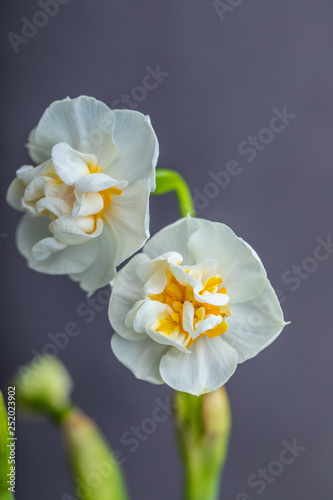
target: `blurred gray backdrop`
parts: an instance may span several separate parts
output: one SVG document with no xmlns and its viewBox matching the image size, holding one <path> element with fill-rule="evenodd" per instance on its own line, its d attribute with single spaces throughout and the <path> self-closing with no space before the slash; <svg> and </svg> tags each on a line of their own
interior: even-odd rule
<svg viewBox="0 0 333 500">
<path fill-rule="evenodd" d="M 1 388 L 6 391 L 6 384 L 13 371 L 50 343 L 49 334 L 61 332 L 68 321 L 75 321 L 83 331 L 58 353 L 75 380 L 74 401 L 96 420 L 116 450 L 122 454 L 132 496 L 135 500 L 180 498 L 181 468 L 174 444 L 172 419 L 166 420 L 132 452 L 120 437 L 152 416 L 157 398 L 166 402 L 171 390 L 138 381 L 114 358 L 109 347 L 111 332 L 105 306 L 101 305 L 88 316 L 79 316 L 76 308 L 87 301 L 84 293 L 66 277 L 51 277 L 30 271 L 15 247 L 15 229 L 21 215 L 5 205 L 5 192 L 17 169 L 28 160 L 24 144 L 31 128 L 36 125 L 45 108 L 55 99 L 88 94 L 116 107 L 126 106 L 150 115 L 160 143 L 160 167 L 174 168 L 183 174 L 193 191 L 200 216 L 228 224 L 257 250 L 282 301 L 286 319 L 292 322 L 273 345 L 240 367 L 227 385 L 233 409 L 233 431 L 221 496 L 225 500 L 331 499 L 333 487 L 333 360 L 332 309 L 333 159 L 333 3 L 329 0 L 227 0 L 215 3 L 210 0 L 121 0 L 58 0 L 57 4 L 33 0 L 8 0 L 2 3 L 1 28 L 2 57 L 1 208 L 0 239 L 2 332 L 0 342 Z M 62 500 L 72 492 L 57 430 L 48 424 L 21 422 L 18 427 L 17 499 L 28 500 Z M 173 194 L 151 199 L 151 234 L 179 217 Z M 275 462 L 285 445 L 294 441 L 306 449 L 281 471 Z M 268 466 L 277 473 L 265 482 L 265 491 L 248 483 L 249 478 Z M 238 163 L 237 175 L 226 175 L 231 159 Z M 151 72 L 156 80 L 145 78 Z"/>
</svg>

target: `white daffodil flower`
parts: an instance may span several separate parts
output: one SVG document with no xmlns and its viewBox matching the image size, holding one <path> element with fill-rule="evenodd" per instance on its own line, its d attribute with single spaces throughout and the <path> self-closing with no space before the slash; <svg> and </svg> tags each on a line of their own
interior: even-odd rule
<svg viewBox="0 0 333 500">
<path fill-rule="evenodd" d="M 111 110 L 103 103 L 91 97 L 82 96 L 75 99 L 66 99 L 54 102 L 44 113 L 37 126 L 30 134 L 27 147 L 31 158 L 38 166 L 25 165 L 17 171 L 17 176 L 10 186 L 7 195 L 7 201 L 13 208 L 27 212 L 18 227 L 17 240 L 18 249 L 27 260 L 29 267 L 37 271 L 50 274 L 68 274 L 86 291 L 91 293 L 110 282 L 117 266 L 143 246 L 149 236 L 149 193 L 155 189 L 155 168 L 158 157 L 158 142 L 148 116 L 132 110 Z"/>
<path fill-rule="evenodd" d="M 111 344 L 115 356 L 139 378 L 156 384 L 165 383 L 177 390 L 197 395 L 213 391 L 224 385 L 239 364 L 254 356 L 276 339 L 285 325 L 281 308 L 261 262 L 255 251 L 226 225 L 205 220 L 187 217 L 163 229 L 149 240 L 142 253 L 135 256 L 114 278 L 108 316 L 115 332 Z"/>
</svg>

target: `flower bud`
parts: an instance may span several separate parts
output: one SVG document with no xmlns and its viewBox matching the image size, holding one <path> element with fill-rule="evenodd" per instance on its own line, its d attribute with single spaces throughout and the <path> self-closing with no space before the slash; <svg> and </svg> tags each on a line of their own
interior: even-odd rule
<svg viewBox="0 0 333 500">
<path fill-rule="evenodd" d="M 34 413 L 41 413 L 49 417 L 57 422 L 60 422 L 64 414 L 71 408 L 70 395 L 72 388 L 72 381 L 66 369 L 62 363 L 54 357 L 48 356 L 39 356 L 34 358 L 30 364 L 19 368 L 18 372 L 14 378 L 13 383 L 16 387 L 16 394 L 19 410 L 29 414 Z"/>
<path fill-rule="evenodd" d="M 198 397 L 185 393 L 175 392 L 175 417 L 177 429 L 177 436 L 181 454 L 185 469 L 185 497 L 194 500 L 214 500 L 218 498 L 220 479 L 226 457 L 231 427 L 231 412 L 227 393 L 224 386 L 216 391 Z"/>
<path fill-rule="evenodd" d="M 88 417 L 78 409 L 73 409 L 62 422 L 62 430 L 65 446 L 68 453 L 73 476 L 75 483 L 75 492 L 77 500 L 127 500 L 125 484 L 120 466 L 114 457 L 106 441 L 99 431 L 95 423 Z"/>
</svg>

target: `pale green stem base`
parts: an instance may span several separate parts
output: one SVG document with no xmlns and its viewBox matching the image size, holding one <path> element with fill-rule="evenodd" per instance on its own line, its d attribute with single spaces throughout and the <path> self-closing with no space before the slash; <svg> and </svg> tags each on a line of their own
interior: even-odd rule
<svg viewBox="0 0 333 500">
<path fill-rule="evenodd" d="M 220 485 L 220 469 L 216 470 L 206 465 L 206 468 L 199 459 L 197 463 L 187 464 L 185 473 L 184 492 L 183 500 L 218 500 Z"/>
</svg>

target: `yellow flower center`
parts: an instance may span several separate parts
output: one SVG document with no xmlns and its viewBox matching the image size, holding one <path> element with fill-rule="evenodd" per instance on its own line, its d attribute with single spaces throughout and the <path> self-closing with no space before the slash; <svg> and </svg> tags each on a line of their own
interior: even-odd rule
<svg viewBox="0 0 333 500">
<path fill-rule="evenodd" d="M 104 204 L 103 208 L 99 213 L 95 214 L 95 224 L 97 223 L 97 219 L 102 216 L 102 215 L 107 209 L 111 204 L 113 197 L 113 195 L 121 195 L 123 190 L 113 187 L 98 192 L 98 194 L 100 194 L 103 199 Z M 97 164 L 89 164 L 87 165 L 91 174 L 96 173 L 101 173 Z"/>
<path fill-rule="evenodd" d="M 219 336 L 227 331 L 228 325 L 225 319 L 231 315 L 229 304 L 222 306 L 217 306 L 202 302 L 195 299 L 192 286 L 188 285 L 184 286 L 178 282 L 169 269 L 167 269 L 167 283 L 163 292 L 158 294 L 149 294 L 150 299 L 166 304 L 173 310 L 172 315 L 164 315 L 158 318 L 154 323 L 153 328 L 160 333 L 168 336 L 176 332 L 186 336 L 184 344 L 187 347 L 191 346 L 199 337 L 206 335 L 211 338 Z M 183 309 L 185 301 L 189 301 L 194 306 L 194 314 L 193 325 L 194 331 L 200 323 L 206 319 L 207 315 L 214 315 L 222 317 L 222 322 L 211 329 L 206 331 L 194 339 L 189 334 L 183 327 Z M 214 293 L 226 294 L 226 287 L 221 287 L 222 283 L 222 279 L 220 275 L 216 275 L 206 280 L 202 289 L 199 294 L 203 297 Z M 196 278 L 201 279 L 202 275 L 201 271 L 197 269 L 185 271 Z"/>
<path fill-rule="evenodd" d="M 75 192 L 75 186 L 67 186 L 60 178 L 52 165 L 50 172 L 47 172 L 46 176 L 47 180 L 47 184 L 44 196 L 54 198 L 59 198 L 65 201 L 65 202 L 71 209 L 76 201 Z M 95 231 L 97 226 L 97 221 L 110 206 L 114 195 L 122 195 L 122 190 L 115 187 L 111 187 L 97 193 L 102 197 L 103 203 L 103 208 L 97 213 L 90 216 L 94 218 L 94 223 L 92 223 L 93 231 L 87 231 L 88 234 Z M 48 216 L 51 221 L 52 221 L 58 218 L 54 213 L 46 209 L 34 215 L 41 215 Z M 101 173 L 97 164 L 89 163 L 87 165 L 90 174 Z M 39 200 L 35 200 L 29 205 L 34 205 Z M 76 217 L 79 219 L 80 215 Z"/>
</svg>

